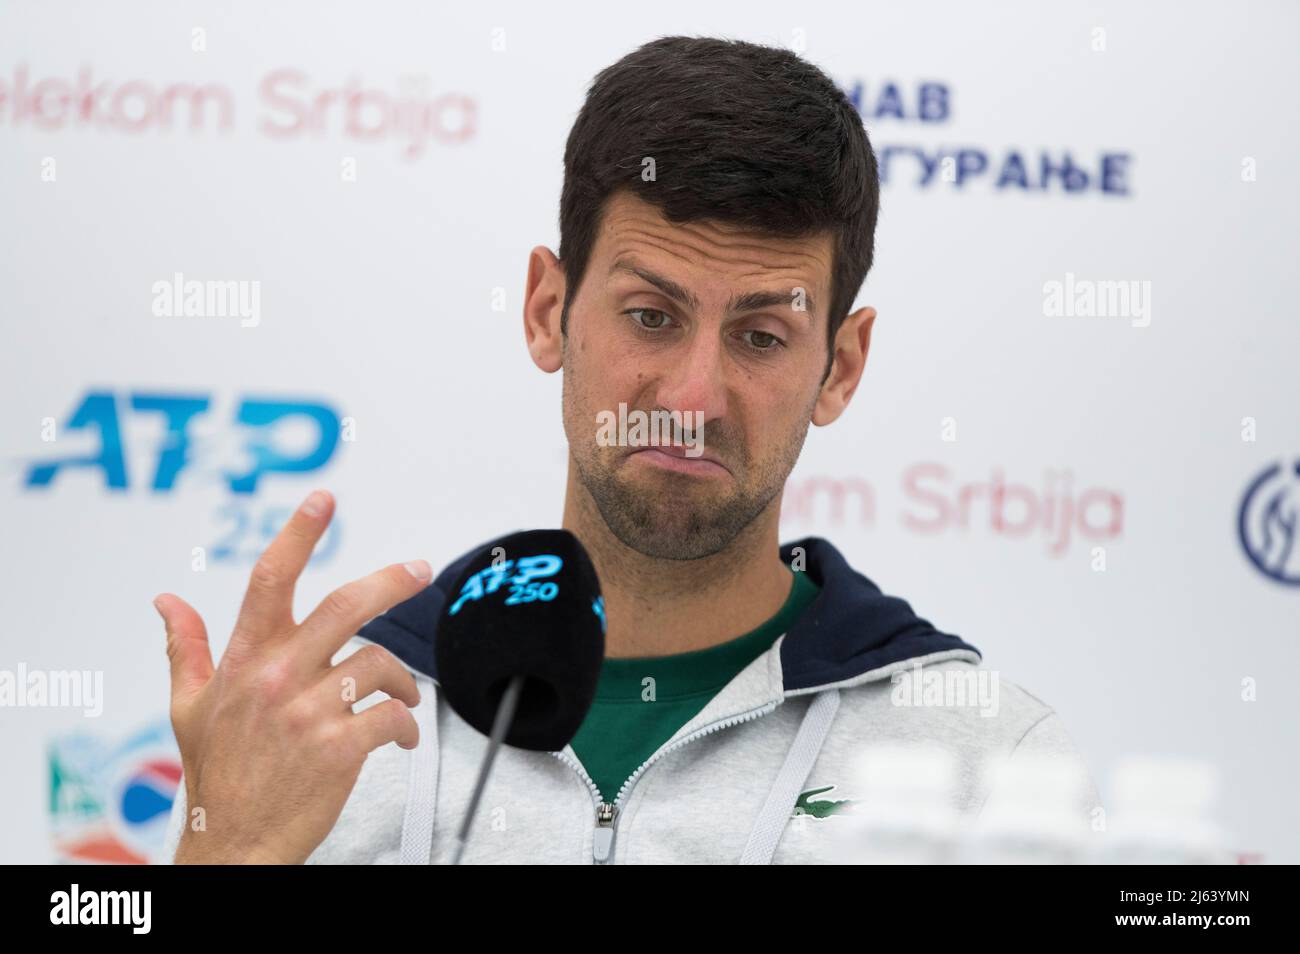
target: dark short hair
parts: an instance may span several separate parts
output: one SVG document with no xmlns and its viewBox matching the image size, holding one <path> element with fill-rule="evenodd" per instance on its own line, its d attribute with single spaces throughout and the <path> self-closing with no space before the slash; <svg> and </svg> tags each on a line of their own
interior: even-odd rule
<svg viewBox="0 0 1300 954">
<path fill-rule="evenodd" d="M 560 256 L 567 282 L 561 329 L 566 334 L 568 306 L 581 284 L 609 197 L 624 189 L 654 206 L 671 222 L 714 220 L 746 228 L 761 235 L 802 238 L 828 231 L 833 233 L 832 289 L 828 310 L 828 374 L 834 340 L 871 266 L 879 204 L 878 165 L 859 115 L 843 91 L 819 69 L 788 50 L 734 40 L 674 36 L 651 40 L 596 75 L 566 143 L 560 213 Z M 643 181 L 643 159 L 654 158 L 655 181 Z"/>
</svg>

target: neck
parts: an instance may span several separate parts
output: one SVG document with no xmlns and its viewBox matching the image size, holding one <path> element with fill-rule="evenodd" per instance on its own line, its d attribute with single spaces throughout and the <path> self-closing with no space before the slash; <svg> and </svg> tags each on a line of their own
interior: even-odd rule
<svg viewBox="0 0 1300 954">
<path fill-rule="evenodd" d="M 778 520 L 781 495 L 776 496 L 768 508 L 721 551 L 695 560 L 669 560 L 646 556 L 628 547 L 613 535 L 570 464 L 562 527 L 575 534 L 589 553 L 598 575 L 605 606 L 607 658 L 654 657 L 704 649 L 731 640 L 762 625 L 781 608 L 789 594 L 794 578 L 779 556 Z"/>
</svg>

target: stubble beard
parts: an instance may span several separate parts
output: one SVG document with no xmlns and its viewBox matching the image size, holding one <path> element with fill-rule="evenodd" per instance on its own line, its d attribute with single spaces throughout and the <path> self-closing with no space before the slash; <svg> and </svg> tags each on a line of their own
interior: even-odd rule
<svg viewBox="0 0 1300 954">
<path fill-rule="evenodd" d="M 569 432 L 570 455 L 580 482 L 613 536 L 628 548 L 650 558 L 685 561 L 709 557 L 726 549 L 767 509 L 780 492 L 801 451 L 807 431 L 807 422 L 793 432 L 775 459 L 755 466 L 738 440 L 723 441 L 730 476 L 714 479 L 664 471 L 637 473 L 641 466 L 631 462 L 627 448 L 596 446 L 594 412 L 586 425 L 569 417 L 576 399 L 570 387 L 570 369 L 566 366 L 563 399 Z"/>
</svg>

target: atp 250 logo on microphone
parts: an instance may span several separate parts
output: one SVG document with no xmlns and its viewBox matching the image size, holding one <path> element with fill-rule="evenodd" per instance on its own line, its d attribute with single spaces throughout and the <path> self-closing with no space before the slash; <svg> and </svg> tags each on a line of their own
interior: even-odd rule
<svg viewBox="0 0 1300 954">
<path fill-rule="evenodd" d="M 505 558 L 503 547 L 497 549 L 491 565 L 470 577 L 465 583 L 458 598 L 448 611 L 448 615 L 455 616 L 467 601 L 479 600 L 488 595 L 494 594 L 506 587 L 505 606 L 538 601 L 547 602 L 554 599 L 559 591 L 558 583 L 548 579 L 557 575 L 563 565 L 563 558 L 553 554 L 535 554 L 521 557 L 517 560 Z"/>
<path fill-rule="evenodd" d="M 247 394 L 224 398 L 210 393 L 146 389 L 122 391 L 91 389 L 75 400 L 64 417 L 44 416 L 39 421 L 40 441 L 50 449 L 32 454 L 23 466 L 22 491 L 33 494 L 51 494 L 63 489 L 96 489 L 110 495 L 160 496 L 186 492 L 215 491 L 227 497 L 211 517 L 217 529 L 204 546 L 194 548 L 206 562 L 251 564 L 288 519 L 302 490 L 302 480 L 326 467 L 355 436 L 355 420 L 341 415 L 329 401 Z M 336 518 L 313 556 L 313 563 L 327 561 L 337 550 L 341 525 Z M 265 491 L 283 487 L 288 480 L 294 484 L 283 505 L 258 499 Z"/>
</svg>

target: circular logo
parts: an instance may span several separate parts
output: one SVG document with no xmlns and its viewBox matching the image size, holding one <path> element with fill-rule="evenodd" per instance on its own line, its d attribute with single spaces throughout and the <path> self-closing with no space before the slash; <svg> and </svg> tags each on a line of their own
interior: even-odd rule
<svg viewBox="0 0 1300 954">
<path fill-rule="evenodd" d="M 110 781 L 110 800 L 107 808 L 108 821 L 118 839 L 133 851 L 145 857 L 152 857 L 162 847 L 171 810 L 181 777 L 181 766 L 173 747 L 159 746 L 149 751 L 137 753 L 125 761 Z"/>
<path fill-rule="evenodd" d="M 1281 463 L 1272 465 L 1259 474 L 1246 490 L 1241 503 L 1238 518 L 1239 537 L 1245 553 L 1254 566 L 1271 579 L 1281 584 L 1300 586 L 1300 459 L 1288 468 Z"/>
</svg>

